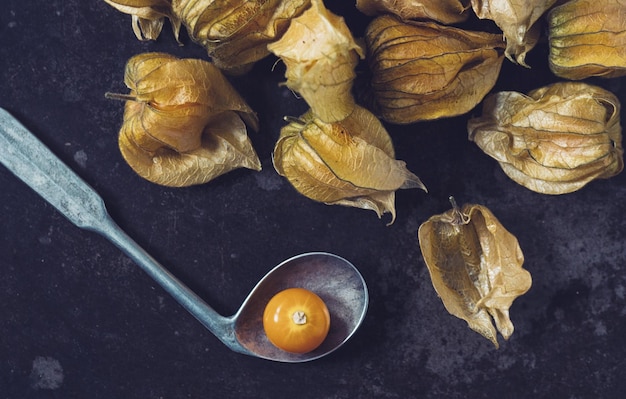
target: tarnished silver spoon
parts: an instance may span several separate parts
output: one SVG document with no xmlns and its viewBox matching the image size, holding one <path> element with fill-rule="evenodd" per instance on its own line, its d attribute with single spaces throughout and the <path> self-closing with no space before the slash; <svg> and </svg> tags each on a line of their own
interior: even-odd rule
<svg viewBox="0 0 626 399">
<path fill-rule="evenodd" d="M 351 263 L 337 255 L 321 252 L 315 252 L 298 255 L 281 263 L 264 276 L 250 293 L 236 314 L 227 318 L 219 314 L 161 265 L 127 235 L 110 217 L 100 196 L 8 112 L 0 107 L 0 162 L 56 208 L 77 226 L 103 235 L 124 252 L 190 313 L 227 346 L 234 351 L 265 359 L 286 362 L 302 362 L 316 359 L 335 351 L 352 336 L 364 319 L 369 301 L 367 288 L 363 277 Z M 331 315 L 331 328 L 325 341 L 314 351 L 304 354 L 294 354 L 280 350 L 271 344 L 265 335 L 262 324 L 263 310 L 270 298 L 279 291 L 293 287 L 305 288 L 314 292 L 324 300 Z"/>
</svg>

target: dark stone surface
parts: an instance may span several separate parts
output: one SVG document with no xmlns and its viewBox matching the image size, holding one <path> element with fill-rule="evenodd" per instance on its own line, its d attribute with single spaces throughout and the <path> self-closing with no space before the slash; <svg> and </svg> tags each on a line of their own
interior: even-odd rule
<svg viewBox="0 0 626 399">
<path fill-rule="evenodd" d="M 615 398 L 625 391 L 626 323 L 625 174 L 592 183 L 576 193 L 549 197 L 531 192 L 508 179 L 494 162 L 466 139 L 466 116 L 402 127 L 388 125 L 400 159 L 426 183 L 430 194 L 411 189 L 397 193 L 397 221 L 389 227 L 372 212 L 315 203 L 299 195 L 272 170 L 271 154 L 284 115 L 300 115 L 306 105 L 278 84 L 283 79 L 281 66 L 272 71 L 273 57 L 260 62 L 250 74 L 231 80 L 261 117 L 261 131 L 250 135 L 263 164 L 263 171 L 236 170 L 206 185 L 180 189 L 163 188 L 140 179 L 126 165 L 117 148 L 117 133 L 122 117 L 122 103 L 103 98 L 106 91 L 124 92 L 123 69 L 128 57 L 144 51 L 166 51 L 182 57 L 206 58 L 204 51 L 183 36 L 184 46 L 177 46 L 167 25 L 157 42 L 137 42 L 130 28 L 130 18 L 102 2 L 73 0 L 40 2 L 7 0 L 0 15 L 0 106 L 11 112 L 102 195 L 114 219 L 149 252 L 223 314 L 233 314 L 259 278 L 278 262 L 299 253 L 316 250 L 333 252 L 350 260 L 361 270 L 370 288 L 370 310 L 360 330 L 342 349 L 325 358 L 301 365 L 274 363 L 230 352 L 111 244 L 99 236 L 76 228 L 5 169 L 0 167 L 0 398 L 198 398 L 202 397 L 399 398 Z M 450 193 L 459 201 L 485 204 L 519 240 L 534 281 L 532 289 L 515 302 L 510 312 L 517 331 L 499 350 L 445 311 L 432 286 L 417 244 L 416 230 L 429 216 L 447 210 Z M 555 80 L 546 67 L 546 49 L 543 44 L 529 55 L 530 71 L 506 62 L 495 90 L 529 90 Z M 365 20 L 348 3 L 334 7 L 359 32 Z M 592 80 L 626 99 L 626 79 Z"/>
</svg>

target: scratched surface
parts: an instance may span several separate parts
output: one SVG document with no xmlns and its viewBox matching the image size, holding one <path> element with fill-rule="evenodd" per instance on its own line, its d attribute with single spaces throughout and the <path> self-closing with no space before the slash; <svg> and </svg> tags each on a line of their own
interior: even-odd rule
<svg viewBox="0 0 626 399">
<path fill-rule="evenodd" d="M 614 398 L 626 390 L 624 371 L 626 355 L 626 174 L 594 182 L 578 192 L 557 197 L 535 194 L 506 178 L 496 163 L 468 141 L 465 126 L 469 115 L 403 127 L 388 125 L 398 155 L 424 182 L 430 191 L 403 190 L 396 197 L 397 220 L 391 227 L 370 211 L 314 203 L 296 193 L 272 168 L 271 153 L 285 115 L 297 116 L 306 111 L 305 103 L 280 84 L 285 69 L 271 57 L 256 65 L 250 74 L 230 80 L 260 117 L 261 130 L 249 134 L 262 162 L 263 171 L 235 170 L 204 186 L 177 189 L 163 188 L 142 180 L 126 165 L 117 148 L 117 132 L 122 120 L 123 103 L 103 98 L 105 92 L 124 92 L 123 71 L 127 58 L 144 51 L 164 51 L 183 57 L 206 58 L 205 52 L 182 35 L 183 46 L 177 45 L 167 24 L 157 42 L 138 42 L 132 33 L 130 18 L 101 1 L 42 2 L 6 0 L 0 15 L 0 105 L 18 118 L 102 196 L 112 217 L 158 260 L 225 316 L 235 312 L 259 279 L 276 264 L 301 252 L 328 251 L 350 260 L 362 272 L 370 292 L 370 306 L 362 326 L 344 347 L 323 359 L 299 365 L 274 363 L 230 352 L 116 248 L 96 234 L 76 228 L 13 175 L 0 167 L 0 398 L 257 398 L 261 397 L 358 398 Z M 519 240 L 534 287 L 512 305 L 511 315 L 516 331 L 497 351 L 490 342 L 468 329 L 464 322 L 447 314 L 432 287 L 417 244 L 417 227 L 430 216 L 449 210 L 448 195 L 454 195 L 458 202 L 485 204 Z M 505 62 L 495 90 L 527 91 L 556 80 L 547 69 L 545 43 L 528 54 L 529 70 Z M 351 1 L 333 7 L 359 33 L 366 18 L 355 12 Z M 626 102 L 626 79 L 589 81 L 609 89 Z"/>
</svg>

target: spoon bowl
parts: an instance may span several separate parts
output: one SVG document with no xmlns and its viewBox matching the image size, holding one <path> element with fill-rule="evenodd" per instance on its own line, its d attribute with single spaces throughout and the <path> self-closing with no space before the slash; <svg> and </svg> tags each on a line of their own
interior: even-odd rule
<svg viewBox="0 0 626 399">
<path fill-rule="evenodd" d="M 317 359 L 330 353 L 337 349 L 353 335 L 365 317 L 368 305 L 368 291 L 364 280 L 360 273 L 350 262 L 339 256 L 324 252 L 313 252 L 298 255 L 282 262 L 261 279 L 248 296 L 237 313 L 232 317 L 237 341 L 247 350 L 261 358 L 286 362 L 302 362 Z M 290 353 L 277 348 L 268 340 L 264 332 L 262 319 L 264 307 L 275 294 L 285 289 L 295 287 L 304 288 L 316 293 L 327 305 L 332 319 L 328 335 L 322 344 L 311 352 L 300 354 Z"/>
<path fill-rule="evenodd" d="M 102 199 L 95 191 L 57 157 L 27 129 L 6 111 L 0 108 L 0 162 L 52 205 L 78 227 L 93 231 L 102 235 L 124 252 L 182 306 L 227 346 L 234 351 L 265 359 L 286 362 L 301 362 L 316 359 L 333 352 L 352 336 L 363 320 L 368 304 L 368 294 L 364 280 L 358 271 L 351 263 L 336 255 L 320 252 L 299 255 L 285 261 L 269 272 L 251 292 L 237 313 L 229 318 L 220 315 L 137 244 L 110 217 Z M 291 354 L 274 347 L 265 336 L 262 324 L 262 317 L 265 305 L 275 293 L 290 287 L 306 288 L 314 292 L 324 300 L 331 314 L 331 328 L 328 336 L 321 346 L 308 354 Z"/>
</svg>

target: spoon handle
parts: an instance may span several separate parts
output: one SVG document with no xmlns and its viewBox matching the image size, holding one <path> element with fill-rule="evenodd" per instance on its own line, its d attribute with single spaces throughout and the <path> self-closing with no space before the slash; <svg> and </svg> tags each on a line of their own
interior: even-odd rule
<svg viewBox="0 0 626 399">
<path fill-rule="evenodd" d="M 231 320 L 218 314 L 199 297 L 153 258 L 123 231 L 112 219 L 108 213 L 101 197 L 85 182 L 59 159 L 25 127 L 5 110 L 0 107 L 0 162 L 63 214 L 78 227 L 97 232 L 107 238 L 139 265 L 142 269 L 208 329 L 228 346 L 237 351 L 246 351 L 234 337 L 234 330 Z"/>
</svg>

